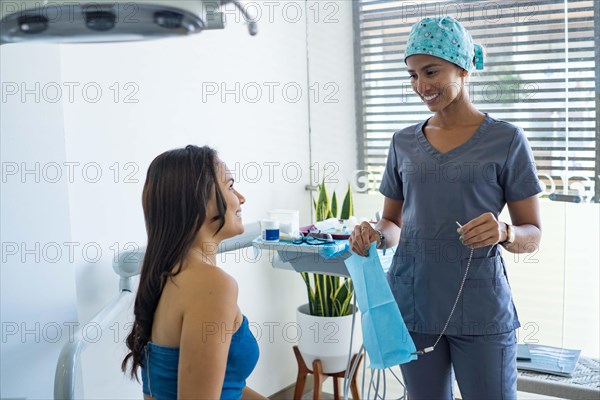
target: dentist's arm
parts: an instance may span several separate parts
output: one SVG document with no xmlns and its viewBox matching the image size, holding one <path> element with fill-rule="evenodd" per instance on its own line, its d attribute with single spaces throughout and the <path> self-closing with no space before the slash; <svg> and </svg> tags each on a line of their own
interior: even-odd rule
<svg viewBox="0 0 600 400">
<path fill-rule="evenodd" d="M 511 227 L 514 231 L 514 241 L 504 247 L 506 250 L 512 253 L 530 253 L 536 251 L 539 246 L 541 238 L 541 221 L 538 196 L 537 195 L 518 201 L 507 203 L 511 219 Z M 489 212 L 477 217 L 462 226 L 459 230 L 464 243 L 470 247 L 477 248 L 493 245 L 497 243 L 501 243 L 507 240 L 508 234 L 506 224 L 497 220 L 493 213 Z"/>
<path fill-rule="evenodd" d="M 515 230 L 515 241 L 504 248 L 512 253 L 530 253 L 536 251 L 539 247 L 542 231 L 538 195 L 514 202 L 510 202 L 507 204 L 514 230 Z M 502 235 L 500 242 L 506 240 L 507 236 L 506 224 L 502 224 Z"/>
<path fill-rule="evenodd" d="M 374 228 L 366 221 L 356 226 L 350 236 L 349 241 L 352 250 L 356 253 L 365 256 L 367 255 L 366 251 L 369 247 L 371 243 L 375 242 L 379 244 L 380 237 L 376 230 L 381 231 L 385 239 L 385 248 L 395 247 L 399 243 L 402 221 L 402 216 L 403 200 L 397 200 L 385 197 L 383 215 L 381 219 Z"/>
</svg>

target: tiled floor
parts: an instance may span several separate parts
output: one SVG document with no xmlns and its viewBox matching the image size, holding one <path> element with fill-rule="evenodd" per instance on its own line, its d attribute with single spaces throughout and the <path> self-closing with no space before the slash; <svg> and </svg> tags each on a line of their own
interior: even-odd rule
<svg viewBox="0 0 600 400">
<path fill-rule="evenodd" d="M 388 372 L 386 375 L 387 376 L 385 389 L 386 391 L 385 399 L 402 399 L 404 395 L 404 390 L 402 385 Z M 333 399 L 333 379 L 327 379 L 323 385 L 322 400 L 329 400 Z M 292 400 L 294 391 L 293 387 L 276 397 L 279 400 Z M 313 390 L 307 390 L 305 394 L 302 396 L 302 400 L 312 400 L 313 396 Z M 365 399 L 367 396 L 369 379 L 370 379 L 369 370 L 367 370 L 365 376 Z M 362 390 L 362 375 L 359 375 L 358 380 L 358 387 L 360 393 Z M 380 384 L 380 397 L 383 393 L 383 382 L 381 379 Z M 306 390 L 313 384 L 311 379 L 307 384 Z M 342 382 L 340 382 L 340 392 L 343 392 Z M 369 397 L 374 399 L 374 390 Z M 394 371 L 399 377 L 399 369 Z M 362 373 L 362 368 L 360 372 Z"/>
<path fill-rule="evenodd" d="M 385 399 L 390 400 L 395 400 L 403 398 L 404 393 L 403 386 L 399 383 L 388 373 L 386 383 L 386 394 Z M 556 398 L 528 393 L 518 392 L 517 400 L 556 400 Z M 323 385 L 322 400 L 333 400 L 333 387 L 332 380 L 328 378 Z M 281 395 L 276 398 L 282 400 L 292 400 L 294 391 L 293 387 L 284 393 L 279 394 Z M 302 397 L 302 400 L 312 400 L 313 396 L 313 391 L 308 389 Z M 369 370 L 367 370 L 365 382 L 365 392 L 367 392 L 368 380 L 370 379 Z M 361 391 L 362 377 L 360 374 L 358 382 L 360 392 Z M 460 399 L 460 394 L 457 387 L 456 389 L 457 399 Z M 375 397 L 373 391 L 369 398 L 373 399 Z M 398 370 L 393 371 L 398 375 Z M 312 385 L 312 379 L 308 384 Z M 383 385 L 380 382 L 380 387 Z M 365 393 L 365 398 L 367 397 Z"/>
<path fill-rule="evenodd" d="M 402 376 L 399 367 L 395 367 L 386 371 L 385 400 L 394 400 L 405 399 L 406 394 L 402 383 L 395 378 L 397 377 L 402 380 Z M 517 400 L 557 400 L 557 398 L 522 392 L 517 392 Z M 333 399 L 333 379 L 328 379 L 323 383 L 322 400 L 329 400 Z M 367 368 L 364 372 L 364 399 L 375 399 L 374 389 L 368 396 L 368 387 L 372 370 Z M 308 375 L 305 388 L 305 392 L 301 399 L 304 400 L 312 400 L 313 396 L 313 382 L 312 375 Z M 294 386 L 291 386 L 288 390 L 281 392 L 276 396 L 272 397 L 273 400 L 293 400 Z M 359 393 L 362 393 L 363 387 L 363 365 L 362 364 L 358 372 L 357 380 Z M 379 395 L 382 396 L 384 391 L 382 379 L 384 375 L 380 375 L 380 388 Z M 461 399 L 460 392 L 456 383 L 454 391 L 457 400 Z M 343 379 L 340 383 L 340 392 L 343 393 Z M 394 377 L 390 371 L 397 375 Z"/>
<path fill-rule="evenodd" d="M 557 398 L 540 395 L 529 393 L 517 392 L 517 400 L 558 400 Z M 313 392 L 311 391 L 302 396 L 302 400 L 313 400 Z M 334 399 L 333 394 L 323 392 L 322 397 L 323 400 L 330 400 Z M 399 398 L 391 398 L 386 395 L 386 400 L 390 400 L 394 399 L 396 400 Z M 455 399 L 460 400 L 460 396 Z M 374 398 L 374 396 L 371 397 Z M 290 399 L 291 400 L 291 396 Z"/>
</svg>

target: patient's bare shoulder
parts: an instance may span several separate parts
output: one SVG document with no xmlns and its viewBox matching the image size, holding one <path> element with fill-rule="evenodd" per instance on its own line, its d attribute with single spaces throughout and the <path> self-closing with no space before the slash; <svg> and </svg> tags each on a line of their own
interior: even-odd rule
<svg viewBox="0 0 600 400">
<path fill-rule="evenodd" d="M 196 307 L 199 303 L 203 307 L 215 307 L 219 309 L 232 307 L 237 309 L 238 285 L 235 279 L 220 268 L 206 263 L 191 263 L 180 275 L 178 283 L 181 287 L 181 293 L 185 304 L 189 307 Z"/>
</svg>

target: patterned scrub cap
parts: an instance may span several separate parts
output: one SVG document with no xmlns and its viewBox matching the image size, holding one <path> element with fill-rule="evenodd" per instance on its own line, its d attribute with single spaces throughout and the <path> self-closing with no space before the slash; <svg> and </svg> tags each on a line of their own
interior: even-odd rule
<svg viewBox="0 0 600 400">
<path fill-rule="evenodd" d="M 432 55 L 443 59 L 455 64 L 468 71 L 472 70 L 473 65 L 479 70 L 484 69 L 483 51 L 481 46 L 474 43 L 470 33 L 456 20 L 448 15 L 440 18 L 425 18 L 412 27 L 407 43 L 404 60 L 412 55 L 419 54 Z"/>
</svg>

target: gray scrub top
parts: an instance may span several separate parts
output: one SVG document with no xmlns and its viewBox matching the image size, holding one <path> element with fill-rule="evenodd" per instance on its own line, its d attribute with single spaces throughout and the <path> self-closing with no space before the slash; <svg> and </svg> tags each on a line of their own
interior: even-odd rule
<svg viewBox="0 0 600 400">
<path fill-rule="evenodd" d="M 456 297 L 466 268 L 470 249 L 460 243 L 455 221 L 463 224 L 484 213 L 492 212 L 497 218 L 506 203 L 524 199 L 541 192 L 531 149 L 522 130 L 518 127 L 485 114 L 484 122 L 466 143 L 446 153 L 440 153 L 426 139 L 423 130 L 426 121 L 403 129 L 393 134 L 380 191 L 386 197 L 403 201 L 401 235 L 387 278 L 409 331 L 436 334 L 441 332 L 447 320 Z M 520 327 L 499 245 L 475 249 L 463 292 L 445 334 L 474 335 L 504 333 Z"/>
</svg>

